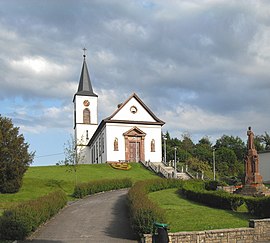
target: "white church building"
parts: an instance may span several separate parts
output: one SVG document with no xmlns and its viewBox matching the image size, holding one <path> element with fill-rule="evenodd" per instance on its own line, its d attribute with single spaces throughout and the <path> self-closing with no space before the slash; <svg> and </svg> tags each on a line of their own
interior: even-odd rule
<svg viewBox="0 0 270 243">
<path fill-rule="evenodd" d="M 73 102 L 74 104 L 74 128 L 77 154 L 80 156 L 79 163 L 96 164 L 101 163 L 120 162 L 118 161 L 137 162 L 142 161 L 161 162 L 162 158 L 162 153 L 161 128 L 165 123 L 157 117 L 135 93 L 131 94 L 127 100 L 120 104 L 112 115 L 104 119 L 98 124 L 98 95 L 94 93 L 91 82 L 84 54 L 83 64 L 78 89 L 74 96 Z"/>
</svg>

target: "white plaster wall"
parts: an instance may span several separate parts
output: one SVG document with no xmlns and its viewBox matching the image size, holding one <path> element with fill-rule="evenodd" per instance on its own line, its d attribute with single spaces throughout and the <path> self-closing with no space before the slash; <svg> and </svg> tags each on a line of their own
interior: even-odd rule
<svg viewBox="0 0 270 243">
<path fill-rule="evenodd" d="M 259 171 L 263 178 L 263 181 L 266 182 L 270 182 L 270 151 L 263 153 L 259 153 Z"/>
<path fill-rule="evenodd" d="M 86 96 L 76 95 L 75 97 L 76 111 L 76 123 L 83 123 L 83 110 L 86 108 L 87 108 L 90 110 L 91 118 L 91 123 L 94 124 L 98 124 L 97 104 L 98 97 Z M 87 107 L 85 107 L 83 104 L 84 100 L 88 100 L 90 103 L 91 104 Z"/>
<path fill-rule="evenodd" d="M 123 108 L 111 119 L 114 120 L 121 120 L 140 121 L 144 121 L 155 122 L 155 121 L 151 115 L 145 110 L 137 100 L 133 97 Z M 131 113 L 130 109 L 133 105 L 134 106 L 137 108 L 137 112 L 135 114 Z"/>
<path fill-rule="evenodd" d="M 107 158 L 106 143 L 106 131 L 105 126 L 100 132 L 92 143 L 89 147 L 90 164 L 91 163 L 97 163 L 96 160 L 96 146 L 98 145 L 98 163 L 103 163 L 107 162 Z M 104 153 L 99 147 L 100 145 L 102 148 L 102 134 L 104 138 Z M 95 145 L 95 154 L 94 161 L 92 161 L 92 150 Z M 100 144 L 99 142 L 100 139 Z M 99 152 L 100 151 L 102 152 Z"/>
<path fill-rule="evenodd" d="M 145 140 L 145 160 L 149 160 L 153 162 L 161 162 L 161 156 L 162 158 L 161 149 L 161 125 L 147 125 L 129 124 L 107 123 L 106 126 L 107 148 L 107 160 L 112 161 L 125 160 L 125 140 L 123 134 L 129 130 L 136 126 L 141 130 L 146 133 Z M 118 145 L 119 151 L 114 151 L 114 140 L 117 136 L 118 140 Z M 153 138 L 155 141 L 155 152 L 151 152 L 151 141 Z"/>
<path fill-rule="evenodd" d="M 84 145 L 87 145 L 92 136 L 96 130 L 98 126 L 97 121 L 97 97 L 85 96 L 76 95 L 75 98 L 74 102 L 75 116 L 75 138 L 76 140 Z M 83 124 L 83 111 L 86 107 L 82 103 L 87 99 L 90 103 L 91 104 L 87 107 L 90 111 L 91 120 L 91 124 Z M 88 140 L 87 137 L 87 130 L 88 132 Z"/>
<path fill-rule="evenodd" d="M 81 164 L 89 164 L 90 162 L 90 151 L 88 146 L 77 146 L 77 153 L 79 154 L 78 157 L 79 155 L 78 161 L 79 159 L 78 163 Z"/>
</svg>

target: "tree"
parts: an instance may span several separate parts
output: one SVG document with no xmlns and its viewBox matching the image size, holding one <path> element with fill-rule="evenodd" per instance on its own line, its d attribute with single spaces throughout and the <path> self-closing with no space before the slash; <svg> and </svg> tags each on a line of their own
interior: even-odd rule
<svg viewBox="0 0 270 243">
<path fill-rule="evenodd" d="M 232 149 L 224 147 L 222 147 L 216 150 L 216 167 L 218 171 L 221 176 L 236 176 L 243 172 L 242 171 L 243 167 L 241 167 L 239 161 L 238 163 L 237 157 L 235 153 Z"/>
<path fill-rule="evenodd" d="M 262 136 L 258 135 L 257 134 L 254 138 L 254 143 L 255 147 L 258 152 L 260 151 L 264 151 L 265 149 L 264 140 L 263 142 Z"/>
<path fill-rule="evenodd" d="M 206 162 L 211 165 L 213 160 L 213 154 L 212 150 L 213 151 L 211 147 L 210 147 L 206 144 L 196 144 L 195 146 L 194 153 L 194 157 L 195 157 L 201 161 Z"/>
<path fill-rule="evenodd" d="M 216 146 L 215 144 L 216 149 L 223 147 L 225 147 L 233 150 L 239 161 L 243 161 L 246 151 L 246 146 L 242 139 L 237 136 L 235 137 L 233 136 L 223 135 L 221 138 L 216 141 Z"/>
<path fill-rule="evenodd" d="M 261 135 L 261 139 L 263 143 L 265 146 L 265 150 L 270 150 L 270 136 L 266 131 L 264 135 Z"/>
<path fill-rule="evenodd" d="M 207 162 L 211 165 L 212 165 L 213 159 L 213 153 L 212 144 L 209 139 L 208 137 L 204 137 L 199 140 L 199 142 L 195 145 L 194 152 L 194 157 L 195 157 L 202 161 Z"/>
<path fill-rule="evenodd" d="M 24 174 L 33 160 L 34 156 L 34 152 L 28 153 L 29 144 L 25 142 L 23 134 L 19 134 L 19 127 L 14 127 L 11 119 L 0 116 L 0 193 L 13 193 L 18 192 L 22 184 L 22 179 Z"/>
<path fill-rule="evenodd" d="M 183 150 L 185 150 L 191 154 L 193 154 L 194 144 L 189 133 L 185 132 L 187 133 L 184 133 L 182 134 L 182 138 L 181 145 L 180 145 Z"/>
<path fill-rule="evenodd" d="M 76 141 L 73 137 L 72 135 L 71 135 L 69 140 L 64 144 L 64 153 L 65 157 L 64 160 L 60 162 L 60 164 L 64 164 L 68 169 L 68 171 L 73 171 L 75 176 L 75 186 L 77 183 L 77 175 L 78 165 L 83 161 L 85 156 L 84 156 L 82 148 L 82 146 L 78 146 L 76 145 L 82 143 L 82 139 L 76 143 Z"/>
</svg>

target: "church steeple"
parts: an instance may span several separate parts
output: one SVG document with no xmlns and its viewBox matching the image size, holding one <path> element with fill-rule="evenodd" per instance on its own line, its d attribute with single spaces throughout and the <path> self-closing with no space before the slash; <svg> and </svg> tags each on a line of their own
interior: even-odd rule
<svg viewBox="0 0 270 243">
<path fill-rule="evenodd" d="M 74 95 L 79 95 L 90 96 L 99 97 L 93 91 L 93 90 L 89 74 L 86 61 L 85 59 L 86 55 L 84 53 L 83 58 L 84 56 L 83 64 L 81 72 L 81 74 L 78 89 L 76 94 Z"/>
<path fill-rule="evenodd" d="M 97 112 L 98 100 L 98 96 L 93 91 L 93 90 L 86 62 L 85 53 L 84 53 L 83 58 L 83 63 L 80 78 L 78 89 L 74 96 L 73 100 L 74 106 L 74 129 L 76 145 L 76 149 L 77 155 L 81 154 L 84 158 L 85 163 L 89 162 L 89 153 L 87 149 L 86 149 L 89 141 L 96 130 L 98 125 L 98 117 Z M 84 52 L 87 51 L 84 48 Z"/>
</svg>

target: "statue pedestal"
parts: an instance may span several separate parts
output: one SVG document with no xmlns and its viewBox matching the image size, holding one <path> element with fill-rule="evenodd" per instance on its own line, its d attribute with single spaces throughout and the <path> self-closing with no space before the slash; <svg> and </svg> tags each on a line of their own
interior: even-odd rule
<svg viewBox="0 0 270 243">
<path fill-rule="evenodd" d="M 270 196 L 270 191 L 265 185 L 261 184 L 247 184 L 240 188 L 235 191 L 236 194 L 240 194 L 244 196 L 256 196 L 254 197 L 263 196 Z"/>
</svg>

